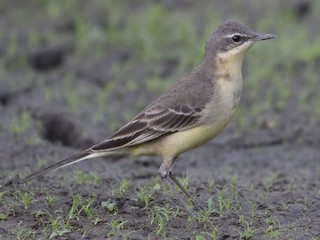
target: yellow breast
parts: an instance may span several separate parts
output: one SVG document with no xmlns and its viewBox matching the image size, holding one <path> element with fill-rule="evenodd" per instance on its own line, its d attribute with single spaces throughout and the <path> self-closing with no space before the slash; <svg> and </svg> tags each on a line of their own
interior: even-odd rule
<svg viewBox="0 0 320 240">
<path fill-rule="evenodd" d="M 165 158 L 170 158 L 178 156 L 182 153 L 197 147 L 208 142 L 216 136 L 225 128 L 228 123 L 230 118 L 220 122 L 216 122 L 212 124 L 200 125 L 196 127 L 182 131 L 176 132 L 161 138 L 132 147 L 130 147 L 129 152 L 134 155 L 157 155 L 161 156 Z"/>
</svg>

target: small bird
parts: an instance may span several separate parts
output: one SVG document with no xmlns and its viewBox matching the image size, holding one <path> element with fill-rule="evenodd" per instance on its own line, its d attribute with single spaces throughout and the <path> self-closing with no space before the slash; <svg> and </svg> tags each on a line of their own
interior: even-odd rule
<svg viewBox="0 0 320 240">
<path fill-rule="evenodd" d="M 247 51 L 255 42 L 275 38 L 275 35 L 256 33 L 241 23 L 234 21 L 227 21 L 218 26 L 206 43 L 203 61 L 169 90 L 154 101 L 128 123 L 105 140 L 75 155 L 56 163 L 30 175 L 20 181 L 22 183 L 49 172 L 87 159 L 109 156 L 133 156 L 150 155 L 163 157 L 163 161 L 159 169 L 159 174 L 161 178 L 175 194 L 187 211 L 191 212 L 188 205 L 173 186 L 172 182 L 177 185 L 184 194 L 191 200 L 191 196 L 172 173 L 173 165 L 179 155 L 206 143 L 218 135 L 226 127 L 239 104 L 243 85 L 241 68 Z"/>
</svg>

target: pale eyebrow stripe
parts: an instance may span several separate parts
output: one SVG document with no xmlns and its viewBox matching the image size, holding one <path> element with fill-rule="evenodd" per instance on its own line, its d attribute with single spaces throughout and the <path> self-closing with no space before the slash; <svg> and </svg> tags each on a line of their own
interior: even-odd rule
<svg viewBox="0 0 320 240">
<path fill-rule="evenodd" d="M 238 33 L 235 33 L 231 34 L 225 35 L 225 37 L 231 37 L 235 35 L 237 35 L 244 36 L 242 34 Z"/>
<path fill-rule="evenodd" d="M 242 37 L 248 37 L 250 36 L 246 35 L 236 32 L 238 33 L 236 33 L 225 35 L 225 38 L 230 38 L 234 36 L 234 35 L 238 35 Z"/>
</svg>

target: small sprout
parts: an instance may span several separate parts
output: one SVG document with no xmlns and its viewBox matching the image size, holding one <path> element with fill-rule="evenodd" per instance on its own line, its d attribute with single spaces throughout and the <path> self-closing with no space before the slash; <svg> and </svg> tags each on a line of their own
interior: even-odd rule
<svg viewBox="0 0 320 240">
<path fill-rule="evenodd" d="M 208 209 L 212 209 L 213 207 L 213 198 L 211 197 L 207 200 L 208 208 Z"/>
<path fill-rule="evenodd" d="M 115 214 L 119 213 L 118 212 L 118 207 L 116 202 L 112 202 L 106 201 L 101 203 L 102 207 L 106 208 L 109 211 Z"/>
<path fill-rule="evenodd" d="M 80 170 L 76 169 L 74 171 L 74 175 L 75 181 L 79 184 L 87 183 L 89 180 L 89 174 L 87 174 Z"/>
<path fill-rule="evenodd" d="M 156 235 L 158 236 L 164 234 L 166 229 L 166 225 L 173 215 L 173 213 L 172 208 L 171 208 L 167 205 L 164 207 L 155 207 L 153 211 L 151 208 L 151 213 L 150 211 L 149 215 L 151 218 L 151 223 L 152 225 L 156 225 Z"/>
<path fill-rule="evenodd" d="M 209 184 L 208 189 L 209 193 L 213 194 L 215 190 L 215 184 L 213 180 L 209 182 Z"/>
<path fill-rule="evenodd" d="M 124 195 L 128 189 L 129 185 L 129 181 L 125 178 L 121 180 L 120 183 L 119 188 L 119 192 L 120 196 L 124 196 Z"/>
<path fill-rule="evenodd" d="M 69 226 L 70 220 L 74 218 L 78 219 L 79 217 L 80 212 L 79 207 L 81 206 L 82 202 L 82 198 L 80 194 L 76 194 L 74 198 L 73 197 L 73 202 L 68 214 L 68 218 L 66 224 L 66 226 Z"/>
<path fill-rule="evenodd" d="M 46 203 L 49 207 L 53 205 L 52 204 L 56 201 L 56 197 L 51 195 L 47 195 L 45 198 L 45 201 Z"/>
<path fill-rule="evenodd" d="M 0 204 L 5 194 L 10 193 L 7 191 L 3 191 L 5 192 L 0 192 Z M 2 184 L 1 186 L 0 184 L 0 190 L 1 188 Z"/>
<path fill-rule="evenodd" d="M 206 240 L 206 238 L 201 235 L 197 235 L 196 237 L 195 235 L 195 240 Z"/>
<path fill-rule="evenodd" d="M 92 219 L 96 212 L 94 208 L 92 206 L 94 202 L 94 200 L 92 199 L 80 209 L 79 214 L 83 211 L 85 212 L 86 216 L 90 219 Z"/>
<path fill-rule="evenodd" d="M 156 192 L 157 191 L 161 190 L 161 185 L 158 183 L 156 183 L 153 188 Z"/>
<path fill-rule="evenodd" d="M 0 221 L 7 220 L 8 216 L 7 214 L 0 213 Z"/>
<path fill-rule="evenodd" d="M 94 185 L 96 186 L 100 186 L 101 184 L 101 177 L 98 175 L 93 173 L 89 174 L 92 176 Z"/>
<path fill-rule="evenodd" d="M 39 217 L 47 215 L 48 213 L 44 211 L 40 210 L 36 210 L 31 213 L 36 217 Z"/>
<path fill-rule="evenodd" d="M 102 221 L 100 217 L 97 217 L 92 221 L 94 225 L 96 225 Z"/>
<path fill-rule="evenodd" d="M 178 178 L 179 181 L 183 187 L 187 189 L 189 185 L 190 180 L 190 176 L 188 175 L 186 175 L 186 176 L 182 178 Z"/>
<path fill-rule="evenodd" d="M 31 128 L 31 122 L 32 118 L 29 112 L 25 111 L 20 114 L 20 115 L 13 118 L 8 128 L 9 131 L 15 134 L 20 134 L 25 132 L 29 129 Z"/>
<path fill-rule="evenodd" d="M 24 205 L 25 209 L 27 209 L 31 203 L 31 199 L 32 197 L 31 193 L 25 192 L 19 192 L 19 194 Z"/>
<path fill-rule="evenodd" d="M 129 222 L 127 221 L 123 221 L 122 219 L 119 219 L 111 221 L 111 223 L 107 225 L 109 225 L 113 228 L 111 229 L 115 229 L 119 230 L 123 229 L 125 223 Z"/>
<path fill-rule="evenodd" d="M 128 220 L 125 221 L 121 219 L 115 219 L 117 220 L 112 220 L 110 224 L 109 222 L 108 224 L 111 228 L 106 236 L 111 237 L 119 233 L 119 231 L 123 229 L 126 222 L 127 224 Z"/>
<path fill-rule="evenodd" d="M 155 189 L 154 191 L 153 187 L 150 188 L 148 184 L 144 186 L 139 188 L 137 192 L 137 196 L 140 201 L 143 202 L 144 202 L 146 208 L 148 207 L 151 200 L 152 200 Z"/>
<path fill-rule="evenodd" d="M 54 219 L 53 217 L 51 220 L 51 230 L 52 232 L 50 236 L 49 235 L 49 239 L 52 239 L 57 237 L 61 237 L 66 234 L 72 231 L 68 228 L 68 224 L 64 222 L 63 218 L 60 216 L 58 216 L 58 217 Z"/>
</svg>

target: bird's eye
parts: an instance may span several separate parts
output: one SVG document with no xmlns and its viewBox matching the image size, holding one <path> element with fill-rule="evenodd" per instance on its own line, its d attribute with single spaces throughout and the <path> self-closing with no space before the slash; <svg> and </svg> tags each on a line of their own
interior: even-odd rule
<svg viewBox="0 0 320 240">
<path fill-rule="evenodd" d="M 232 39 L 234 42 L 239 42 L 241 40 L 241 36 L 239 35 L 234 35 L 233 34 Z"/>
</svg>

